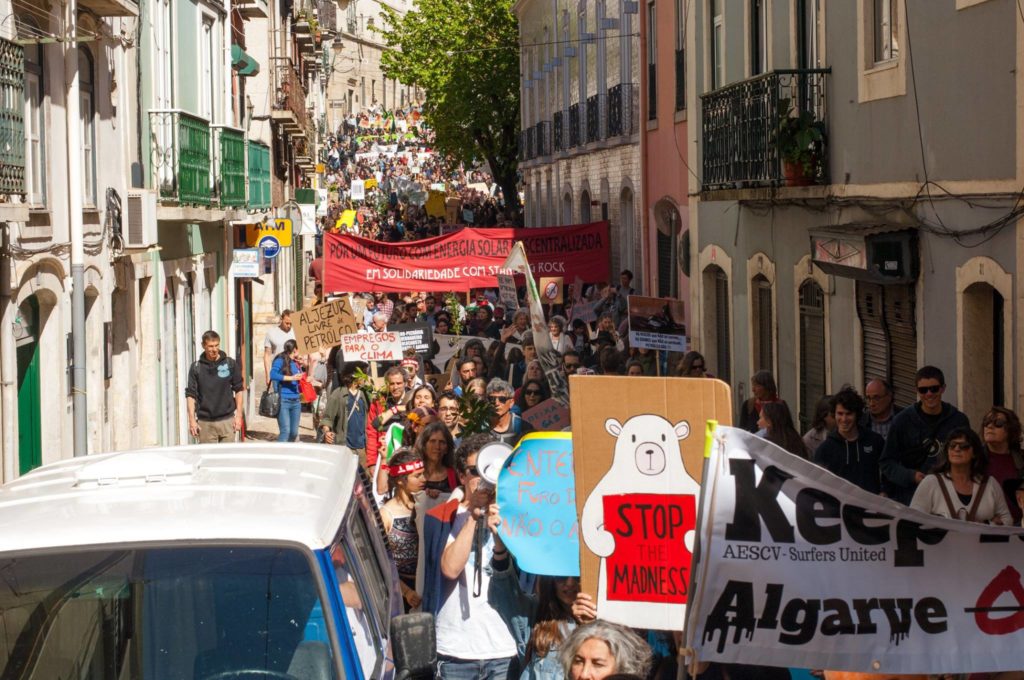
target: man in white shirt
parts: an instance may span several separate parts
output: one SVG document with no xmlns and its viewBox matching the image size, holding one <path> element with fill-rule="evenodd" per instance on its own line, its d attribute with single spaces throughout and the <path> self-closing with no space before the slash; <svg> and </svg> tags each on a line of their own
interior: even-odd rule
<svg viewBox="0 0 1024 680">
<path fill-rule="evenodd" d="M 494 439 L 485 434 L 476 434 L 463 441 L 456 453 L 456 470 L 463 490 L 440 561 L 441 582 L 440 607 L 435 616 L 440 680 L 506 680 L 511 660 L 517 653 L 516 641 L 500 614 L 488 602 L 491 560 L 496 551 L 505 552 L 504 546 L 496 549 L 493 534 L 489 529 L 483 533 L 485 541 L 478 547 L 475 540 L 479 523 L 486 522 L 488 508 L 494 503 L 494 489 L 480 490 L 481 479 L 476 464 L 478 451 Z"/>
<path fill-rule="evenodd" d="M 263 361 L 265 369 L 266 383 L 268 387 L 270 384 L 270 370 L 274 357 L 281 352 L 286 341 L 290 339 L 294 340 L 295 336 L 290 317 L 292 311 L 287 309 L 281 313 L 279 325 L 271 329 L 267 332 L 264 344 L 264 354 Z"/>
</svg>

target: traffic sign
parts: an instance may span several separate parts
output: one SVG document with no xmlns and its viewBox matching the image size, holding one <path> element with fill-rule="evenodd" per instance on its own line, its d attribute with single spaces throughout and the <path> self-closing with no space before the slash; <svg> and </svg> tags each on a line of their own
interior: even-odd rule
<svg viewBox="0 0 1024 680">
<path fill-rule="evenodd" d="M 276 238 L 268 235 L 263 237 L 259 242 L 259 247 L 262 251 L 265 258 L 272 259 L 278 255 L 281 249 L 280 244 Z"/>
<path fill-rule="evenodd" d="M 279 218 L 270 222 L 251 224 L 247 225 L 246 234 L 247 246 L 256 248 L 265 236 L 272 236 L 280 247 L 290 247 L 292 244 L 292 239 L 293 227 L 291 219 Z"/>
</svg>

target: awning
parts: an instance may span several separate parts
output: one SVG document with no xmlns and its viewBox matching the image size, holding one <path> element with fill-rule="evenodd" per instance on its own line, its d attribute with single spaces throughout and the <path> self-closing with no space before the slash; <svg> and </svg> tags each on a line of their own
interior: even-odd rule
<svg viewBox="0 0 1024 680">
<path fill-rule="evenodd" d="M 258 74 L 260 70 L 258 62 L 244 51 L 238 44 L 232 44 L 231 48 L 232 68 L 241 76 L 245 77 L 254 76 Z"/>
<path fill-rule="evenodd" d="M 882 284 L 903 284 L 915 281 L 918 273 L 917 229 L 911 225 L 888 223 L 850 223 L 839 225 L 829 225 L 810 230 L 812 262 L 827 274 Z"/>
</svg>

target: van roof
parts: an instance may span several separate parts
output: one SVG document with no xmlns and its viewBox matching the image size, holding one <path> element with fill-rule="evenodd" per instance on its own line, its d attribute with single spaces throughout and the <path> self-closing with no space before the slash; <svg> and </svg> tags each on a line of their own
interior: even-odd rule
<svg viewBox="0 0 1024 680">
<path fill-rule="evenodd" d="M 173 542 L 248 541 L 299 543 L 313 549 L 327 547 L 335 536 L 349 502 L 357 476 L 358 458 L 346 448 L 309 444 L 246 444 L 185 446 L 91 455 L 48 464 L 0 487 L 0 552 L 96 545 Z"/>
</svg>

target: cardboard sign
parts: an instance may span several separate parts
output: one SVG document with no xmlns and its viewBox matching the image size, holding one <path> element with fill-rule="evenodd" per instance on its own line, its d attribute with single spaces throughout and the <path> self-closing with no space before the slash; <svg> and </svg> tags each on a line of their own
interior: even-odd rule
<svg viewBox="0 0 1024 680">
<path fill-rule="evenodd" d="M 506 274 L 498 274 L 497 278 L 499 286 L 499 300 L 508 312 L 515 312 L 519 306 L 518 296 L 514 276 Z"/>
<path fill-rule="evenodd" d="M 690 580 L 690 562 L 703 459 L 705 422 L 710 419 L 731 423 L 731 398 L 728 384 L 712 379 L 593 376 L 571 376 L 570 389 L 574 451 L 587 451 L 576 460 L 575 473 L 581 536 L 581 587 L 584 592 L 596 593 L 601 617 L 627 626 L 677 631 L 685 613 L 685 596 Z"/>
<path fill-rule="evenodd" d="M 563 300 L 563 277 L 542 277 L 540 280 L 540 289 L 543 302 L 547 304 L 561 304 Z"/>
<path fill-rule="evenodd" d="M 629 342 L 631 347 L 682 352 L 686 350 L 686 328 L 684 322 L 684 303 L 679 300 L 664 298 L 651 298 L 630 295 L 628 299 L 629 333 Z"/>
<path fill-rule="evenodd" d="M 417 323 L 399 324 L 388 327 L 390 331 L 398 332 L 403 350 L 413 349 L 419 354 L 429 355 L 432 350 L 433 331 L 429 324 L 424 322 L 415 322 Z"/>
<path fill-rule="evenodd" d="M 429 374 L 424 377 L 424 381 L 431 386 L 438 395 L 445 390 L 445 388 L 449 381 L 451 376 L 447 373 L 439 373 L 437 374 Z"/>
<path fill-rule="evenodd" d="M 263 239 L 268 236 L 276 239 L 280 247 L 290 247 L 292 243 L 293 224 L 290 219 L 279 218 L 271 221 L 246 225 L 246 243 L 250 248 L 258 247 Z"/>
<path fill-rule="evenodd" d="M 360 329 L 361 325 L 358 321 L 347 298 L 341 298 L 322 304 L 306 308 L 293 315 L 295 337 L 299 352 L 303 355 L 321 351 L 340 344 L 343 336 L 356 332 Z"/>
<path fill-rule="evenodd" d="M 579 576 L 578 525 L 576 513 L 571 433 L 538 432 L 525 435 L 500 471 L 497 487 L 497 501 L 502 521 L 499 531 L 503 541 L 515 557 L 519 567 L 530 574 L 557 576 Z"/>
<path fill-rule="evenodd" d="M 569 425 L 569 410 L 556 399 L 550 398 L 525 411 L 521 417 L 528 422 L 538 431 L 559 431 Z"/>
<path fill-rule="evenodd" d="M 402 359 L 402 349 L 398 334 L 394 332 L 386 332 L 382 333 L 357 333 L 343 336 L 341 340 L 343 359 L 347 361 L 361 361 L 365 362 L 378 361 L 396 361 Z"/>
</svg>

